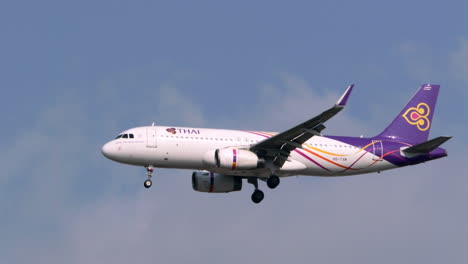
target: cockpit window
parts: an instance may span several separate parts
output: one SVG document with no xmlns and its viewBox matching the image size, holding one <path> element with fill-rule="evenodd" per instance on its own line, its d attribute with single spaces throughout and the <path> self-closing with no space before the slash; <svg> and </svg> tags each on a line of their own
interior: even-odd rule
<svg viewBox="0 0 468 264">
<path fill-rule="evenodd" d="M 129 138 L 133 139 L 134 138 L 134 134 L 122 134 L 118 135 L 115 139 L 124 138 Z"/>
</svg>

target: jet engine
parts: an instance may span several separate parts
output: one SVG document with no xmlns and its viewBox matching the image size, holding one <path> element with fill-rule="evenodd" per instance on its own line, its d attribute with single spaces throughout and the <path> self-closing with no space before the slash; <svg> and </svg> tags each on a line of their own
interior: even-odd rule
<svg viewBox="0 0 468 264">
<path fill-rule="evenodd" d="M 249 150 L 232 148 L 226 148 L 224 149 L 218 149 L 214 151 L 210 151 L 206 153 L 203 159 L 204 163 L 208 166 L 214 168 L 218 168 L 232 170 L 248 170 L 255 169 L 263 167 L 263 159 L 259 159 L 257 155 Z"/>
<path fill-rule="evenodd" d="M 240 177 L 224 175 L 210 172 L 196 171 L 192 175 L 192 186 L 195 191 L 204 192 L 221 193 L 225 193 L 235 191 L 240 191 L 242 187 L 242 180 Z"/>
</svg>

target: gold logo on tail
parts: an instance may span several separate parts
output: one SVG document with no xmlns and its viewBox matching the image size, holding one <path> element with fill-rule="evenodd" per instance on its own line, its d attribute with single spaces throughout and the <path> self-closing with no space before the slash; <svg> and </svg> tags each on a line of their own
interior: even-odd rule
<svg viewBox="0 0 468 264">
<path fill-rule="evenodd" d="M 429 129 L 430 127 L 430 122 L 428 118 L 429 114 L 430 114 L 430 110 L 429 106 L 425 103 L 419 103 L 416 107 L 412 107 L 407 109 L 406 111 L 402 116 L 408 123 L 412 125 L 416 125 L 419 130 L 421 131 L 425 131 Z"/>
</svg>

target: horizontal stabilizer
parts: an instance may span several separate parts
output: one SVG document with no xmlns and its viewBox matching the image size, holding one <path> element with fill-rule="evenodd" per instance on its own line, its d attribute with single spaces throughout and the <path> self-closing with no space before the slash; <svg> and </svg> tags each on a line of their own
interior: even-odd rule
<svg viewBox="0 0 468 264">
<path fill-rule="evenodd" d="M 446 136 L 441 136 L 430 140 L 413 146 L 405 149 L 404 148 L 403 152 L 409 154 L 426 154 L 437 148 L 444 143 L 450 139 L 452 137 Z"/>
</svg>

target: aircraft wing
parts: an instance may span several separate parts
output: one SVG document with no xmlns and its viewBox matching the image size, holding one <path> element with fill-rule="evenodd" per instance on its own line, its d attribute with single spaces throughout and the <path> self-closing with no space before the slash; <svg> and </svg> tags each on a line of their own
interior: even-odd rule
<svg viewBox="0 0 468 264">
<path fill-rule="evenodd" d="M 250 147 L 250 150 L 256 153 L 267 160 L 273 160 L 273 164 L 281 168 L 293 150 L 297 148 L 302 148 L 302 144 L 315 135 L 321 135 L 321 131 L 326 127 L 322 124 L 334 116 L 344 108 L 354 85 L 350 85 L 334 106 L 315 117 L 292 128 L 262 141 Z"/>
</svg>

